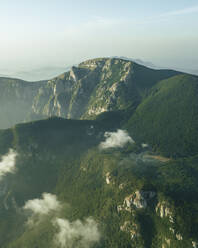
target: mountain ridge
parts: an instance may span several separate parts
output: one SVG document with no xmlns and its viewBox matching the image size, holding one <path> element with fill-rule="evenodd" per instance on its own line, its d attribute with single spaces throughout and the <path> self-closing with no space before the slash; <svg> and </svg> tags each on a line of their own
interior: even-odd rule
<svg viewBox="0 0 198 248">
<path fill-rule="evenodd" d="M 19 101 L 21 105 L 28 105 L 30 110 L 21 112 L 22 117 L 18 120 L 12 120 L 11 114 L 6 117 L 5 110 L 4 113 L 6 119 L 11 120 L 7 125 L 11 126 L 22 121 L 36 119 L 36 116 L 46 118 L 54 115 L 66 118 L 90 118 L 91 115 L 95 115 L 105 111 L 112 111 L 125 108 L 135 102 L 139 102 L 144 89 L 137 89 L 138 85 L 144 83 L 145 78 L 142 75 L 146 74 L 148 87 L 150 87 L 159 80 L 180 73 L 169 70 L 156 71 L 138 65 L 132 62 L 119 59 L 100 58 L 90 60 L 80 63 L 78 67 L 72 67 L 70 71 L 62 74 L 59 76 L 47 81 L 34 82 L 34 83 L 27 82 L 27 86 L 31 86 L 28 93 L 28 101 L 22 101 L 24 92 L 23 89 L 25 81 L 16 80 L 16 85 L 14 85 L 14 79 L 0 79 L 0 82 L 7 80 L 7 84 L 12 80 L 12 90 L 10 89 L 7 98 L 11 94 L 14 101 Z M 2 82 L 1 94 L 6 95 L 6 91 L 7 85 L 2 86 Z M 15 108 L 15 103 L 12 104 L 10 112 Z M 0 126 L 2 128 L 7 127 L 6 124 Z M 7 105 L 2 100 L 1 105 Z M 17 110 L 12 111 L 14 116 Z M 134 99 L 130 100 L 131 94 Z M 136 86 L 133 82 L 137 81 Z M 1 108 L 7 109 L 7 106 Z M 147 87 L 146 83 L 143 87 Z"/>
</svg>

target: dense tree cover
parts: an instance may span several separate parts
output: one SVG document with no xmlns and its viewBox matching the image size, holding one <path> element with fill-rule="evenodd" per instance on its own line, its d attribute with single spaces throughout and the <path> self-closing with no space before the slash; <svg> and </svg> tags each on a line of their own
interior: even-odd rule
<svg viewBox="0 0 198 248">
<path fill-rule="evenodd" d="M 128 122 L 127 127 L 133 137 L 140 142 L 144 142 L 150 144 L 155 150 L 160 152 L 167 156 L 176 157 L 183 157 L 191 155 L 195 155 L 198 151 L 197 141 L 198 137 L 198 77 L 186 75 L 179 75 L 160 82 L 152 88 L 150 93 L 139 106 Z"/>
<path fill-rule="evenodd" d="M 104 131 L 115 129 L 99 121 L 75 121 L 53 118 L 49 120 L 17 125 L 15 128 L 1 132 L 0 138 L 3 143 L 7 144 L 7 148 L 1 147 L 1 155 L 11 146 L 18 151 L 16 174 L 9 174 L 0 182 L 1 186 L 6 185 L 6 193 L 1 196 L 0 219 L 1 247 L 8 248 L 17 248 L 22 247 L 33 248 L 54 247 L 53 238 L 56 231 L 51 221 L 54 216 L 48 215 L 33 229 L 26 226 L 28 215 L 22 208 L 27 200 L 41 197 L 43 192 L 55 193 L 64 206 L 58 216 L 73 221 L 91 216 L 99 223 L 100 232 L 102 238 L 94 247 L 122 248 L 129 247 L 147 247 L 156 248 L 161 246 L 164 241 L 164 237 L 171 239 L 172 248 L 183 247 L 192 247 L 191 240 L 196 240 L 198 232 L 198 221 L 197 217 L 198 203 L 197 197 L 198 191 L 198 160 L 197 156 L 168 160 L 164 163 L 147 155 L 152 156 L 151 148 L 144 149 L 137 144 L 128 145 L 121 149 L 99 150 L 98 145 L 103 139 Z M 117 206 L 123 204 L 124 198 L 138 190 L 153 191 L 157 194 L 153 200 L 148 202 L 148 207 L 144 210 L 137 210 L 132 214 L 126 211 L 117 212 Z M 183 236 L 183 242 L 179 241 L 169 232 L 170 225 L 167 219 L 162 219 L 156 214 L 155 207 L 159 201 L 168 201 L 174 214 L 174 229 Z M 131 239 L 129 233 L 121 231 L 120 227 L 127 221 L 136 223 L 141 237 L 134 243 Z M 111 178 L 111 183 L 106 185 L 106 175 L 109 171 Z M 4 208 L 6 203 L 8 209 Z"/>
</svg>

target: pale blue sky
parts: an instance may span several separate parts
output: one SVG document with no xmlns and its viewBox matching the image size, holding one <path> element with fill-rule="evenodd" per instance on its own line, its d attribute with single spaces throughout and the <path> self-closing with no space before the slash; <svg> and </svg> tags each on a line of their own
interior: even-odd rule
<svg viewBox="0 0 198 248">
<path fill-rule="evenodd" d="M 73 1 L 67 0 L 0 0 L 0 68 L 11 68 L 15 70 L 23 68 L 32 68 L 50 66 L 67 66 L 89 58 L 108 56 L 124 56 L 146 60 L 153 62 L 154 64 L 172 67 L 198 69 L 198 0 L 168 0 L 164 1 L 154 0 L 78 0 Z"/>
</svg>

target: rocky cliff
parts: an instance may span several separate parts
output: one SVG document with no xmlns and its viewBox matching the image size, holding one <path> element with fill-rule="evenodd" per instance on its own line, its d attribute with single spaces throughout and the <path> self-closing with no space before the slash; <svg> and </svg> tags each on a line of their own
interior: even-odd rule
<svg viewBox="0 0 198 248">
<path fill-rule="evenodd" d="M 103 112 L 110 111 L 120 110 L 132 107 L 137 107 L 148 90 L 159 81 L 178 74 L 178 72 L 167 70 L 153 70 L 137 64 L 133 62 L 120 59 L 114 59 L 103 58 L 85 61 L 77 67 L 72 67 L 70 71 L 63 74 L 49 81 L 36 82 L 32 83 L 19 80 L 3 78 L 0 79 L 0 86 L 1 102 L 0 111 L 1 115 L 4 120 L 0 124 L 1 128 L 12 126 L 13 124 L 28 120 L 33 120 L 53 116 L 75 119 L 86 118 L 91 118 Z"/>
</svg>

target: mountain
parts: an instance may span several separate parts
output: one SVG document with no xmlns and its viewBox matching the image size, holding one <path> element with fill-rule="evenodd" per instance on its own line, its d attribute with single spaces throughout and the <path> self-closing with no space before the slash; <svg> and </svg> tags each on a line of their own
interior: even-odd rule
<svg viewBox="0 0 198 248">
<path fill-rule="evenodd" d="M 0 126 L 2 128 L 10 127 L 17 123 L 25 122 L 33 120 L 43 119 L 54 116 L 72 119 L 97 119 L 115 121 L 120 124 L 125 124 L 125 127 L 137 142 L 147 143 L 152 146 L 155 151 L 161 153 L 166 156 L 179 157 L 185 156 L 185 153 L 193 155 L 197 152 L 198 148 L 196 140 L 197 136 L 197 108 L 198 102 L 197 87 L 198 77 L 183 73 L 171 70 L 154 70 L 138 64 L 134 62 L 116 58 L 100 58 L 83 62 L 77 67 L 72 66 L 71 70 L 51 80 L 32 83 L 14 79 L 0 78 L 0 115 L 2 116 Z"/>
<path fill-rule="evenodd" d="M 59 76 L 52 79 L 38 82 L 27 82 L 17 79 L 0 78 L 0 105 L 1 127 L 11 127 L 0 131 L 0 248 L 46 248 L 71 248 L 124 248 L 128 247 L 145 248 L 198 248 L 198 220 L 197 216 L 198 206 L 198 147 L 197 143 L 198 133 L 198 77 L 171 70 L 155 70 L 136 63 L 118 58 L 100 58 L 86 61 Z"/>
<path fill-rule="evenodd" d="M 141 102 L 141 100 L 148 90 L 159 81 L 181 73 L 175 71 L 167 70 L 153 70 L 137 64 L 133 62 L 127 61 L 120 59 L 108 59 L 102 58 L 87 61 L 82 63 L 77 67 L 72 67 L 71 70 L 51 80 L 31 83 L 20 80 L 0 78 L 1 98 L 0 112 L 3 112 L 4 119 L 0 124 L 0 128 L 4 128 L 9 127 L 17 123 L 28 120 L 34 120 L 35 116 L 44 117 L 57 116 L 67 118 L 90 118 L 106 111 L 112 111 L 135 107 Z"/>
<path fill-rule="evenodd" d="M 0 209 L 0 246 L 4 248 L 17 248 L 73 247 L 122 248 L 126 247 L 149 248 L 169 247 L 192 248 L 198 244 L 198 221 L 197 217 L 198 203 L 196 196 L 198 192 L 198 177 L 197 156 L 178 159 L 172 159 L 159 156 L 151 151 L 150 147 L 136 143 L 130 138 L 126 132 L 117 129 L 116 122 L 109 126 L 109 121 L 99 120 L 65 120 L 61 118 L 49 118 L 51 119 L 16 125 L 11 129 L 0 131 L 0 152 L 1 156 L 0 173 L 0 196 L 1 200 Z M 2 164 L 7 164 L 9 170 L 3 169 Z"/>
</svg>

